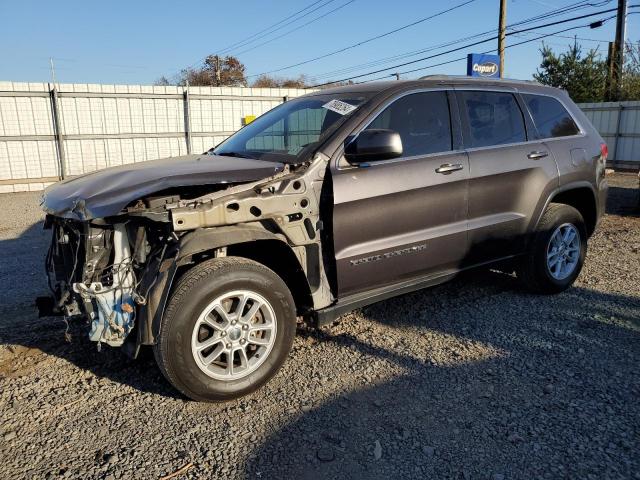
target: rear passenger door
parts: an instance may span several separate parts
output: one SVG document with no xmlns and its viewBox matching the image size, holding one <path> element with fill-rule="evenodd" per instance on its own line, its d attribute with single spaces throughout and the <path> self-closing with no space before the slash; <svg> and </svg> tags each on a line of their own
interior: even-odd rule
<svg viewBox="0 0 640 480">
<path fill-rule="evenodd" d="M 562 104 L 560 100 L 551 96 L 537 93 L 523 93 L 522 97 L 534 121 L 539 136 L 550 148 L 558 164 L 561 183 L 584 180 L 584 168 L 591 164 L 600 154 L 599 141 L 586 137 L 566 107 Z"/>
<path fill-rule="evenodd" d="M 520 97 L 515 90 L 456 90 L 463 126 L 464 144 L 469 156 L 470 173 L 469 184 L 469 252 L 464 265 L 472 265 L 520 253 L 524 250 L 526 234 L 540 198 L 557 187 L 558 175 L 557 166 L 551 151 L 543 142 L 538 140 L 533 124 Z"/>
</svg>

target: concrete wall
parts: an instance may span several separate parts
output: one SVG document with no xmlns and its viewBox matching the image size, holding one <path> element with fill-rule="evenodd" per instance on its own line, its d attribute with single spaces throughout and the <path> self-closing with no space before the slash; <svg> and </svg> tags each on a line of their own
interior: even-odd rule
<svg viewBox="0 0 640 480">
<path fill-rule="evenodd" d="M 127 85 L 56 84 L 55 95 L 49 83 L 31 83 L 0 82 L 0 193 L 41 189 L 63 177 L 78 175 L 110 166 L 143 161 L 170 156 L 203 152 L 220 142 L 242 126 L 244 117 L 250 115 L 258 116 L 282 103 L 286 97 L 295 97 L 309 92 L 302 89 L 243 88 L 231 87 L 190 87 L 187 93 L 185 88 Z M 60 121 L 56 129 L 56 117 Z"/>
</svg>

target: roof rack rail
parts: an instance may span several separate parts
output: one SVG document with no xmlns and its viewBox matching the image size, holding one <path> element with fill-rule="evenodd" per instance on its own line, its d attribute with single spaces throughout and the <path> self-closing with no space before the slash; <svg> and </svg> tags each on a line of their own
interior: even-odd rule
<svg viewBox="0 0 640 480">
<path fill-rule="evenodd" d="M 541 85 L 540 83 L 534 80 L 527 80 L 506 78 L 484 77 L 473 77 L 465 75 L 453 75 L 435 74 L 433 75 L 429 75 L 423 76 L 418 79 L 423 80 L 451 80 L 478 81 L 491 81 L 500 82 L 519 83 Z"/>
</svg>

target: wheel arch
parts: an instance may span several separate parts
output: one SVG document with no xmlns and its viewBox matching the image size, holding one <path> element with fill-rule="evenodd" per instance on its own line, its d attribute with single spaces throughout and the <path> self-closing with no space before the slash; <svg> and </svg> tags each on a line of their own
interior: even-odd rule
<svg viewBox="0 0 640 480">
<path fill-rule="evenodd" d="M 557 192 L 551 199 L 551 202 L 565 204 L 571 206 L 580 212 L 585 222 L 588 238 L 594 233 L 597 223 L 598 214 L 596 197 L 592 185 L 587 186 L 577 186 Z"/>
<path fill-rule="evenodd" d="M 200 262 L 204 258 L 212 257 L 219 248 L 226 248 L 226 256 L 236 256 L 253 260 L 269 268 L 281 277 L 290 289 L 299 312 L 312 307 L 311 289 L 303 268 L 295 253 L 283 237 L 269 231 L 259 225 L 238 225 L 227 227 L 220 227 L 197 230 L 187 235 L 183 239 L 177 261 L 178 265 L 182 266 Z"/>
<path fill-rule="evenodd" d="M 580 212 L 585 222 L 588 237 L 590 237 L 594 232 L 598 222 L 598 211 L 596 195 L 594 188 L 589 182 L 578 182 L 565 185 L 554 191 L 550 194 L 540 212 L 535 225 L 537 229 L 539 223 L 547 207 L 550 203 L 559 203 L 571 206 Z"/>
<path fill-rule="evenodd" d="M 148 296 L 149 301 L 142 312 L 138 335 L 138 344 L 153 344 L 159 330 L 159 326 L 172 288 L 180 277 L 193 266 L 220 254 L 219 249 L 226 248 L 225 255 L 246 258 L 265 265 L 281 277 L 290 290 L 299 314 L 313 307 L 313 303 L 309 283 L 302 267 L 293 250 L 284 239 L 259 225 L 239 225 L 235 226 L 207 228 L 194 231 L 182 236 L 176 248 L 175 256 L 159 269 L 158 279 L 151 287 Z"/>
</svg>

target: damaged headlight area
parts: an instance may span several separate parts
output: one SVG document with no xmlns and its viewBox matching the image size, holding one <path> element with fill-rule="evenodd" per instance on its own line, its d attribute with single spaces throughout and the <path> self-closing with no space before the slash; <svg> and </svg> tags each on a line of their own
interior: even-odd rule
<svg viewBox="0 0 640 480">
<path fill-rule="evenodd" d="M 53 299 L 50 313 L 63 315 L 69 319 L 86 317 L 90 323 L 89 340 L 114 346 L 121 346 L 135 326 L 137 307 L 146 303 L 147 286 L 142 282 L 149 259 L 161 257 L 166 249 L 167 237 L 163 231 L 155 229 L 153 223 L 136 222 L 129 220 L 111 223 L 100 220 L 84 222 L 48 216 L 44 227 L 52 229 L 52 241 L 46 259 L 47 276 Z"/>
</svg>

